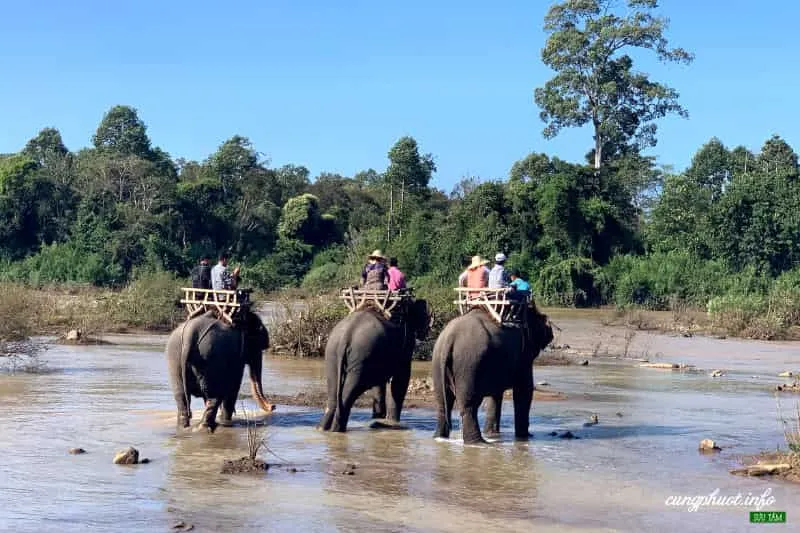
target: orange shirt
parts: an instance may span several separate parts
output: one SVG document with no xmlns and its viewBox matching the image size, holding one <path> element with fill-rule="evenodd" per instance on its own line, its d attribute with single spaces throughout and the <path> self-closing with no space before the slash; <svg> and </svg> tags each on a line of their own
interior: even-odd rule
<svg viewBox="0 0 800 533">
<path fill-rule="evenodd" d="M 484 265 L 467 271 L 467 288 L 486 288 L 488 285 L 488 277 L 489 271 Z M 479 296 L 479 292 L 470 292 L 468 297 L 475 297 Z"/>
</svg>

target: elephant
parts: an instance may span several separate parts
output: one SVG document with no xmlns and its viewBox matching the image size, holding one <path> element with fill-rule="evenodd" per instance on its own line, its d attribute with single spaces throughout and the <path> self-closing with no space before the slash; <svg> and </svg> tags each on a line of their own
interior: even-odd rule
<svg viewBox="0 0 800 533">
<path fill-rule="evenodd" d="M 393 426 L 398 423 L 410 380 L 412 357 L 417 339 L 422 340 L 426 338 L 431 325 L 433 315 L 424 299 L 417 299 L 408 304 L 405 313 L 399 318 L 389 320 L 377 309 L 370 307 L 355 310 L 339 322 L 331 331 L 325 350 L 327 393 L 326 407 L 318 428 L 324 431 L 345 432 L 351 410 L 357 398 L 370 389 L 374 391 L 373 418 L 384 418 Z M 388 410 L 386 404 L 386 387 L 391 380 Z"/>
<path fill-rule="evenodd" d="M 529 419 L 534 390 L 532 365 L 541 350 L 553 340 L 553 332 L 546 315 L 540 313 L 531 302 L 521 309 L 522 326 L 499 325 L 484 308 L 476 307 L 449 322 L 441 332 L 435 343 L 432 358 L 432 368 L 435 398 L 438 406 L 438 417 L 435 438 L 449 438 L 451 427 L 451 413 L 455 403 L 459 409 L 464 444 L 485 443 L 478 424 L 477 413 L 484 398 L 488 396 L 487 415 L 484 430 L 487 434 L 498 434 L 504 391 L 513 389 L 515 437 L 521 441 L 529 438 Z"/>
<path fill-rule="evenodd" d="M 217 427 L 216 418 L 218 408 L 222 407 L 222 425 L 230 426 L 246 364 L 249 368 L 253 396 L 263 411 L 270 412 L 275 408 L 264 397 L 261 379 L 263 351 L 269 347 L 269 334 L 259 316 L 247 309 L 234 326 L 230 325 L 217 318 L 213 310 L 185 321 L 170 334 L 165 350 L 171 386 L 178 409 L 178 424 L 189 428 L 191 416 L 191 396 L 204 398 L 205 408 L 200 425 L 212 431 Z"/>
</svg>

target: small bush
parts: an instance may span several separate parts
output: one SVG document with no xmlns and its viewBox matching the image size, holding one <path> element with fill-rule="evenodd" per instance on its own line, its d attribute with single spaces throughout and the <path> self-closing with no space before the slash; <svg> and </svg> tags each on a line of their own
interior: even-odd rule
<svg viewBox="0 0 800 533">
<path fill-rule="evenodd" d="M 315 292 L 334 289 L 347 284 L 342 273 L 342 266 L 335 263 L 326 263 L 319 266 L 312 268 L 305 276 L 300 287 L 304 289 Z"/>
<path fill-rule="evenodd" d="M 438 289 L 430 288 L 426 290 L 415 289 L 415 293 L 416 297 L 426 299 L 434 316 L 434 320 L 426 340 L 419 342 L 414 354 L 414 358 L 420 360 L 429 360 L 432 356 L 432 351 L 436 340 L 441 332 L 448 323 L 459 315 L 457 305 L 453 303 L 456 298 L 456 294 L 452 287 L 447 287 Z"/>
<path fill-rule="evenodd" d="M 17 284 L 0 283 L 0 341 L 19 341 L 24 340 L 36 333 L 42 319 L 42 308 L 41 301 L 37 299 L 31 290 Z"/>
<path fill-rule="evenodd" d="M 161 272 L 143 274 L 120 291 L 109 296 L 101 305 L 113 323 L 122 327 L 131 327 L 156 330 L 171 329 L 183 319 L 185 314 L 185 309 L 179 302 L 182 295 L 179 288 L 186 285 L 171 274 Z"/>
<path fill-rule="evenodd" d="M 279 316 L 275 318 L 269 326 L 271 350 L 277 353 L 286 354 L 301 357 L 323 357 L 328 336 L 335 325 L 347 315 L 348 311 L 345 305 L 334 296 L 314 296 L 301 301 L 285 298 L 278 301 L 279 309 Z"/>
<path fill-rule="evenodd" d="M 535 292 L 542 304 L 572 307 L 584 307 L 600 305 L 602 290 L 598 285 L 598 270 L 593 262 L 589 259 L 578 257 L 573 257 L 545 265 L 540 271 L 536 285 Z"/>
</svg>

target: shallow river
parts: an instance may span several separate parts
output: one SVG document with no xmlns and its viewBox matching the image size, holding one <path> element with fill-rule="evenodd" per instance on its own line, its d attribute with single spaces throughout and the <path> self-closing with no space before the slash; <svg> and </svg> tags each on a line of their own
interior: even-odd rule
<svg viewBox="0 0 800 533">
<path fill-rule="evenodd" d="M 768 387 L 796 360 L 797 345 L 654 337 L 652 347 L 704 368 L 727 368 L 726 377 L 711 379 L 707 371 L 694 374 L 640 368 L 632 364 L 595 360 L 587 367 L 537 367 L 535 378 L 568 395 L 568 400 L 534 403 L 532 429 L 536 437 L 529 443 L 512 442 L 512 406 L 505 405 L 501 441 L 485 447 L 465 447 L 457 441 L 434 441 L 434 412 L 412 408 L 403 413 L 407 431 L 371 431 L 367 410 L 355 410 L 348 434 L 326 435 L 313 430 L 321 415 L 320 409 L 282 406 L 268 420 L 267 436 L 272 455 L 262 452 L 262 458 L 277 465 L 261 477 L 219 474 L 222 461 L 247 455 L 244 427 L 219 428 L 215 434 L 177 432 L 175 425 L 175 406 L 167 381 L 162 337 L 119 337 L 115 346 L 77 347 L 52 346 L 44 355 L 51 373 L 0 375 L 0 464 L 0 531 L 123 532 L 169 531 L 179 520 L 193 525 L 196 532 L 227 531 L 531 531 L 724 532 L 773 530 L 800 531 L 800 487 L 773 480 L 745 479 L 728 474 L 738 456 L 784 444 L 775 399 Z M 696 512 L 665 504 L 670 496 L 708 495 L 718 488 L 721 497 L 770 491 L 775 502 L 764 510 L 787 511 L 788 524 L 775 526 L 749 524 L 749 507 L 700 507 Z M 266 360 L 264 386 L 267 393 L 292 394 L 320 385 L 324 377 L 321 361 Z M 131 467 L 112 465 L 114 452 L 132 445 L 153 462 Z M 709 456 L 696 452 L 702 438 L 713 438 L 725 448 L 720 454 Z M 582 438 L 566 441 L 549 435 L 550 431 L 569 429 Z M 598 414 L 599 425 L 582 427 L 591 414 Z M 87 455 L 68 455 L 70 447 L 85 447 Z M 427 375 L 427 364 L 415 364 L 416 375 Z M 356 464 L 355 475 L 341 475 L 350 463 Z M 795 408 L 793 398 L 785 398 L 783 409 Z M 201 401 L 194 399 L 194 411 L 199 414 Z"/>
</svg>

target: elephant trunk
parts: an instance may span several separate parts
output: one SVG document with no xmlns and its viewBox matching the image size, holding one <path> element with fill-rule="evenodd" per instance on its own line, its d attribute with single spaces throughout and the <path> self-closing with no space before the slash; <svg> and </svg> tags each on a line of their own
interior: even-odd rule
<svg viewBox="0 0 800 533">
<path fill-rule="evenodd" d="M 263 411 L 270 413 L 275 410 L 275 405 L 268 402 L 264 396 L 261 378 L 261 357 L 262 355 L 260 351 L 255 359 L 249 366 L 251 387 L 253 397 Z"/>
</svg>

